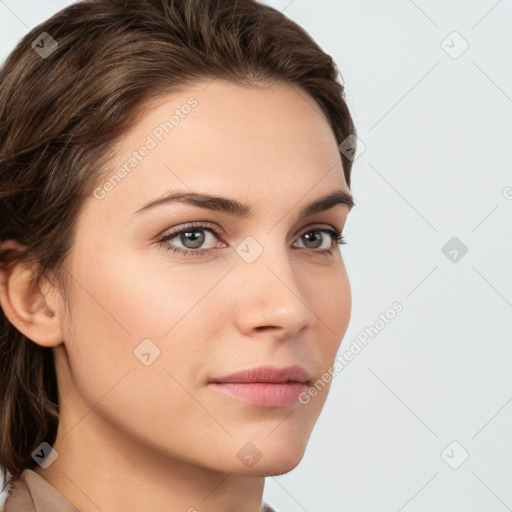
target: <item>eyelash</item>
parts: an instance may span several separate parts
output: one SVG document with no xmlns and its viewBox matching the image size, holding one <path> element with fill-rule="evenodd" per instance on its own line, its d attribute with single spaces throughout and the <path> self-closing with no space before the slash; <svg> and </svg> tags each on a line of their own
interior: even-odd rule
<svg viewBox="0 0 512 512">
<path fill-rule="evenodd" d="M 158 240 L 158 243 L 166 249 L 166 252 L 179 253 L 186 255 L 195 256 L 207 253 L 218 248 L 202 249 L 189 249 L 178 247 L 171 247 L 167 245 L 168 240 L 172 239 L 185 232 L 196 231 L 208 231 L 215 235 L 220 236 L 222 233 L 220 229 L 215 225 L 207 222 L 193 222 L 177 230 L 167 234 L 165 236 Z M 331 254 L 334 249 L 334 245 L 342 245 L 347 243 L 343 235 L 341 235 L 335 228 L 327 228 L 324 226 L 313 226 L 302 232 L 301 237 L 308 233 L 318 231 L 326 232 L 330 235 L 333 242 L 330 249 L 320 251 L 312 249 L 312 251 L 320 254 L 324 253 Z"/>
</svg>

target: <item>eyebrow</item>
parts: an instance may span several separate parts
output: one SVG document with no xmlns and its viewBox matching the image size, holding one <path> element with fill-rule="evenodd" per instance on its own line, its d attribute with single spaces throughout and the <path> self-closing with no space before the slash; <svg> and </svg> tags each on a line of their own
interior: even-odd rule
<svg viewBox="0 0 512 512">
<path fill-rule="evenodd" d="M 222 212 L 242 218 L 247 218 L 253 215 L 253 210 L 251 206 L 233 199 L 201 193 L 193 192 L 170 191 L 163 196 L 146 204 L 141 208 L 135 212 L 135 215 L 141 213 L 157 206 L 176 202 L 188 204 L 215 211 Z M 349 192 L 339 189 L 318 198 L 300 209 L 299 215 L 299 219 L 312 214 L 327 210 L 339 204 L 346 206 L 349 211 L 356 205 L 353 197 Z"/>
</svg>

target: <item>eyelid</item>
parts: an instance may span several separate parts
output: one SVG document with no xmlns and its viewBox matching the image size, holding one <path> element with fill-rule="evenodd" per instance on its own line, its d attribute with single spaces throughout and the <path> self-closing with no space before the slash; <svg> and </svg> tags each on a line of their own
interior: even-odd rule
<svg viewBox="0 0 512 512">
<path fill-rule="evenodd" d="M 177 226 L 169 231 L 164 232 L 163 234 L 159 236 L 159 239 L 166 238 L 175 234 L 178 234 L 189 229 L 210 229 L 218 235 L 224 234 L 224 230 L 217 225 L 208 221 L 192 221 L 192 222 Z"/>
<path fill-rule="evenodd" d="M 334 226 L 330 224 L 321 223 L 317 223 L 315 224 L 309 225 L 304 228 L 300 231 L 299 232 L 299 236 L 309 231 L 326 229 L 329 230 L 333 230 L 339 234 L 341 231 L 339 230 Z"/>
</svg>

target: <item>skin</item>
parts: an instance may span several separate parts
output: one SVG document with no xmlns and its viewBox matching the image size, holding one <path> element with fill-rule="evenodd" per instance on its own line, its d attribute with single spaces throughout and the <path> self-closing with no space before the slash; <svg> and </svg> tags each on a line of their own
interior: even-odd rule
<svg viewBox="0 0 512 512">
<path fill-rule="evenodd" d="M 298 220 L 301 207 L 336 189 L 348 191 L 334 134 L 313 98 L 289 85 L 243 86 L 218 80 L 212 83 L 200 82 L 153 102 L 135 126 L 121 139 L 110 169 L 115 172 L 170 113 L 194 96 L 199 103 L 104 199 L 87 198 L 78 219 L 76 239 L 65 264 L 70 280 L 67 307 L 58 289 L 48 282 L 33 288 L 30 271 L 21 264 L 3 278 L 2 307 L 11 322 L 34 342 L 54 349 L 62 413 L 54 447 L 59 457 L 46 469 L 37 466 L 35 470 L 82 512 L 139 510 L 168 511 L 260 512 L 265 476 L 286 473 L 300 463 L 313 427 L 328 395 L 329 384 L 308 403 L 278 408 L 259 407 L 210 389 L 208 379 L 267 364 L 279 367 L 300 363 L 317 379 L 332 365 L 351 318 L 350 285 L 339 245 L 326 252 L 332 239 L 322 230 L 322 249 L 308 248 L 303 235 L 307 227 L 319 223 L 342 232 L 350 209 L 342 204 Z M 253 216 L 242 218 L 181 203 L 165 204 L 134 215 L 143 205 L 174 189 L 221 195 L 252 205 Z M 186 256 L 166 250 L 169 246 L 187 247 L 178 236 L 164 246 L 157 241 L 172 229 L 194 221 L 207 221 L 222 228 L 222 235 L 201 231 L 208 254 Z M 160 349 L 160 355 L 147 367 L 133 354 L 137 346 L 148 337 Z M 249 264 L 234 250 L 249 235 L 264 249 L 256 260 Z M 236 455 L 248 441 L 258 448 L 262 458 L 249 468 Z"/>
</svg>

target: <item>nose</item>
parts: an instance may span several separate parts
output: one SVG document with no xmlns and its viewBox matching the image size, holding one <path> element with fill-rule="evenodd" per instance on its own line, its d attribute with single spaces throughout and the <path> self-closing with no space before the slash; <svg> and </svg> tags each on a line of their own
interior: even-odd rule
<svg viewBox="0 0 512 512">
<path fill-rule="evenodd" d="M 239 288 L 238 303 L 236 310 L 236 321 L 240 331 L 248 336 L 266 335 L 270 332 L 278 339 L 284 339 L 296 337 L 300 333 L 315 324 L 318 320 L 317 314 L 312 308 L 309 302 L 308 290 L 314 290 L 314 285 L 307 282 L 307 275 L 301 275 L 284 247 L 271 251 L 267 246 L 256 260 L 249 263 L 242 258 L 237 264 L 233 277 L 236 281 Z"/>
</svg>

